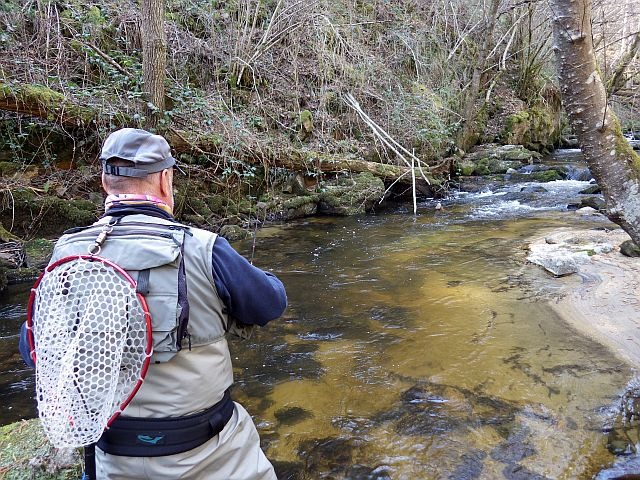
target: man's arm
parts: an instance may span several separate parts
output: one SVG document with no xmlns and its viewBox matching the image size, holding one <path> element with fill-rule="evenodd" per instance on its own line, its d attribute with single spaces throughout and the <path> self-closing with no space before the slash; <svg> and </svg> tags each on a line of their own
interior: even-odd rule
<svg viewBox="0 0 640 480">
<path fill-rule="evenodd" d="M 213 275 L 217 291 L 229 311 L 230 316 L 245 324 L 254 324 L 262 326 L 268 322 L 281 316 L 287 306 L 287 299 L 285 290 L 281 281 L 274 275 L 255 267 L 233 249 L 225 238 L 218 236 L 214 244 L 212 253 L 213 261 Z"/>
</svg>

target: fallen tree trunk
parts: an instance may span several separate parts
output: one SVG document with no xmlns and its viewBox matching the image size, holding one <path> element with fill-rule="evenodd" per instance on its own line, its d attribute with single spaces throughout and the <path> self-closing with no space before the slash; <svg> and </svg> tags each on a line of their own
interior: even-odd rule
<svg viewBox="0 0 640 480">
<path fill-rule="evenodd" d="M 295 149 L 273 149 L 263 146 L 246 146 L 242 159 L 248 163 L 259 164 L 286 169 L 305 174 L 326 174 L 346 172 L 358 173 L 369 172 L 387 182 L 397 181 L 403 184 L 412 184 L 411 168 L 403 165 L 386 164 L 368 161 L 347 155 L 326 154 L 318 151 Z M 221 154 L 219 138 L 214 141 L 201 138 L 191 141 L 187 140 L 179 131 L 167 134 L 169 142 L 174 150 L 179 153 L 184 152 L 208 153 L 216 155 Z M 424 172 L 430 183 L 437 186 L 441 183 L 435 176 L 446 176 L 450 171 L 453 159 L 444 159 L 439 165 Z M 429 185 L 421 176 L 420 170 L 415 167 L 416 183 L 419 190 L 424 192 L 429 191 Z"/>
<path fill-rule="evenodd" d="M 282 168 L 306 174 L 353 172 L 354 173 L 369 172 L 387 182 L 398 182 L 404 184 L 412 184 L 411 167 L 378 163 L 344 155 L 326 154 L 321 152 L 291 148 L 287 149 L 274 148 L 260 144 L 253 145 L 247 144 L 240 153 L 240 159 L 247 163 Z M 33 116 L 67 127 L 82 127 L 94 130 L 98 125 L 110 124 L 124 126 L 132 124 L 125 114 L 108 115 L 89 107 L 79 106 L 73 103 L 62 94 L 43 86 L 19 84 L 8 84 L 0 82 L 0 110 Z M 221 147 L 226 142 L 204 136 L 190 139 L 186 133 L 170 129 L 166 134 L 167 139 L 174 150 L 178 153 L 191 152 L 207 155 L 222 156 L 224 153 Z M 445 175 L 449 173 L 452 162 L 446 159 L 436 167 L 424 172 L 431 183 L 438 185 L 435 175 Z M 422 177 L 422 172 L 415 168 L 417 189 L 425 193 L 430 191 L 428 183 Z"/>
<path fill-rule="evenodd" d="M 9 84 L 0 82 L 0 110 L 29 115 L 67 127 L 79 127 L 92 125 L 100 116 L 97 111 L 89 107 L 80 106 L 70 101 L 62 94 L 44 86 L 27 84 Z"/>
</svg>

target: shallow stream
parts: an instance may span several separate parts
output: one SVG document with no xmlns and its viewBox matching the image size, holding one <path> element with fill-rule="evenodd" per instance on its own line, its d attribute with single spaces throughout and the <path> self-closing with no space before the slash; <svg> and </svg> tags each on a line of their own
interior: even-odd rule
<svg viewBox="0 0 640 480">
<path fill-rule="evenodd" d="M 236 376 L 235 397 L 253 414 L 267 452 L 282 479 L 545 479 L 589 478 L 612 462 L 605 429 L 633 372 L 600 345 L 570 329 L 547 305 L 558 293 L 561 282 L 580 282 L 579 277 L 558 280 L 525 261 L 525 247 L 531 237 L 559 227 L 613 228 L 603 217 L 584 217 L 566 209 L 588 182 L 574 180 L 544 184 L 546 192 L 532 192 L 528 184 L 487 186 L 474 193 L 461 193 L 440 201 L 442 209 L 436 209 L 436 200 L 420 203 L 417 217 L 403 206 L 374 215 L 344 218 L 315 218 L 260 231 L 254 245 L 250 239 L 235 246 L 256 264 L 277 274 L 286 284 L 290 305 L 284 317 L 257 331 L 250 340 L 231 340 Z M 2 403 L 1 425 L 34 414 L 32 373 L 22 367 L 16 351 L 18 325 L 24 320 L 27 287 L 20 287 L 0 297 L 0 395 Z"/>
</svg>

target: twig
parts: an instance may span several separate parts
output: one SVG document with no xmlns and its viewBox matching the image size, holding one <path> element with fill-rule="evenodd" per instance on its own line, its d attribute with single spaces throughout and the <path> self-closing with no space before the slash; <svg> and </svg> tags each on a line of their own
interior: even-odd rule
<svg viewBox="0 0 640 480">
<path fill-rule="evenodd" d="M 401 159 L 407 166 L 411 167 L 411 163 L 407 159 L 405 155 L 416 161 L 421 174 L 421 175 L 428 185 L 432 185 L 424 173 L 421 166 L 423 162 L 396 141 L 383 129 L 378 125 L 364 112 L 355 98 L 348 92 L 344 97 L 346 103 L 357 112 L 360 116 L 371 129 L 376 136 Z"/>
</svg>

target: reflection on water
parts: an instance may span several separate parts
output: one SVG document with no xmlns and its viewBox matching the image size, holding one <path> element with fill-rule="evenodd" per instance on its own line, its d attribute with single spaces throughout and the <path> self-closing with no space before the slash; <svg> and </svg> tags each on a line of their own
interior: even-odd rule
<svg viewBox="0 0 640 480">
<path fill-rule="evenodd" d="M 582 220 L 548 207 L 524 216 L 475 216 L 479 209 L 492 206 L 476 200 L 472 204 L 444 202 L 444 211 L 435 211 L 425 202 L 417 218 L 403 212 L 352 218 L 318 218 L 260 232 L 253 263 L 274 271 L 286 284 L 290 305 L 284 317 L 257 331 L 249 341 L 231 340 L 236 380 L 235 395 L 255 417 L 266 451 L 282 478 L 381 479 L 480 478 L 537 479 L 588 478 L 611 460 L 601 428 L 616 397 L 631 377 L 630 370 L 599 345 L 569 329 L 539 298 L 541 292 L 551 296 L 560 283 L 535 267 L 524 266 L 526 238 L 543 229 L 568 225 L 612 227 L 602 220 Z M 25 311 L 14 302 L 9 308 L 1 304 L 3 330 L 0 351 L 3 367 L 1 390 L 3 405 L 11 405 L 22 416 L 34 415 L 30 390 L 15 392 L 12 374 L 24 371 L 17 357 L 15 335 Z M 236 246 L 250 257 L 251 240 Z M 33 382 L 31 374 L 19 381 Z"/>
</svg>

